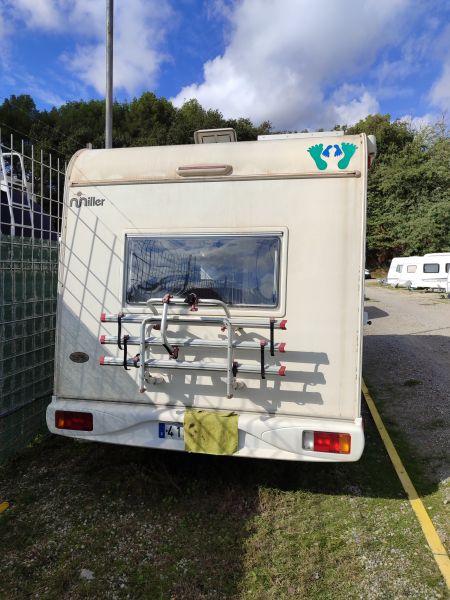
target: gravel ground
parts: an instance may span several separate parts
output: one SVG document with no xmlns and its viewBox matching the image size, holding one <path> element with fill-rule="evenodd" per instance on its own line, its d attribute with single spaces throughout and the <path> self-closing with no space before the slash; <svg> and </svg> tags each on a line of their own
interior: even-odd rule
<svg viewBox="0 0 450 600">
<path fill-rule="evenodd" d="M 391 289 L 371 281 L 366 287 L 366 309 L 373 324 L 365 328 L 364 349 L 364 376 L 381 409 L 383 417 L 396 442 L 404 443 L 411 458 L 417 462 L 419 472 L 428 480 L 430 492 L 437 488 L 441 489 L 443 510 L 447 512 L 450 501 L 450 416 L 449 412 L 450 390 L 450 301 L 441 299 L 438 294 Z M 437 518 L 438 524 L 445 524 L 445 516 L 441 514 Z M 441 535 L 446 531 L 443 525 L 439 527 Z M 407 463 L 409 458 L 402 456 Z"/>
</svg>

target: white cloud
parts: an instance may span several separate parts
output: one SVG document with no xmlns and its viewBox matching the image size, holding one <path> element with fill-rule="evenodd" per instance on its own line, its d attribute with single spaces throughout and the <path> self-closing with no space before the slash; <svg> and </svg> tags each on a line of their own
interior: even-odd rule
<svg viewBox="0 0 450 600">
<path fill-rule="evenodd" d="M 9 55 L 9 29 L 7 25 L 7 20 L 5 16 L 5 7 L 0 3 L 0 68 L 2 67 L 7 68 Z"/>
<path fill-rule="evenodd" d="M 91 86 L 102 94 L 105 89 L 105 30 L 106 2 L 98 0 L 19 0 L 9 3 L 10 18 L 16 22 L 16 26 L 49 31 L 70 36 L 76 43 L 75 50 L 63 54 L 61 58 L 66 68 L 85 84 Z M 129 94 L 137 93 L 141 87 L 154 87 L 161 63 L 168 59 L 161 48 L 167 33 L 174 20 L 174 16 L 168 0 L 124 0 L 115 3 L 114 26 L 114 89 L 124 89 Z"/>
<path fill-rule="evenodd" d="M 441 75 L 432 87 L 430 94 L 430 99 L 433 103 L 444 111 L 450 111 L 450 59 L 444 65 L 443 71 Z"/>
<path fill-rule="evenodd" d="M 242 0 L 234 4 L 234 9 L 229 17 L 232 28 L 230 40 L 223 54 L 205 63 L 203 82 L 184 87 L 174 99 L 175 105 L 181 105 L 185 100 L 196 98 L 204 107 L 219 108 L 226 117 L 248 116 L 257 122 L 270 118 L 276 128 L 289 129 L 320 125 L 331 126 L 346 119 L 348 124 L 378 107 L 377 98 L 368 90 L 358 90 L 344 102 L 334 104 L 328 90 L 367 71 L 373 64 L 380 50 L 392 44 L 398 44 L 399 37 L 407 32 L 402 26 L 407 20 L 410 0 L 348 0 L 344 2 L 313 3 L 309 0 Z"/>
<path fill-rule="evenodd" d="M 369 114 L 374 114 L 379 112 L 379 103 L 375 97 L 361 86 L 356 86 L 344 85 L 333 94 L 333 111 L 338 118 L 337 123 L 341 125 L 352 125 L 365 117 Z"/>
<path fill-rule="evenodd" d="M 12 3 L 14 7 L 14 11 L 21 15 L 27 28 L 48 29 L 55 29 L 59 28 L 63 25 L 62 14 L 62 10 L 63 2 L 56 0 L 14 0 Z"/>
<path fill-rule="evenodd" d="M 411 129 L 418 131 L 426 127 L 431 126 L 438 122 L 442 116 L 435 113 L 427 113 L 420 116 L 413 116 L 409 114 L 401 116 L 398 121 L 403 121 L 409 125 Z"/>
</svg>

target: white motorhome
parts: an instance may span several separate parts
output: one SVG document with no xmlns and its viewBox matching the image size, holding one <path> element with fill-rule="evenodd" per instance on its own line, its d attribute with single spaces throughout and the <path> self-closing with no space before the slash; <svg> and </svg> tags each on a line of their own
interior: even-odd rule
<svg viewBox="0 0 450 600">
<path fill-rule="evenodd" d="M 420 274 L 422 258 L 418 256 L 410 256 L 406 257 L 397 257 L 392 259 L 385 283 L 394 287 L 416 287 L 416 281 Z"/>
<path fill-rule="evenodd" d="M 448 274 L 450 271 L 450 252 L 443 252 L 439 253 L 428 253 L 423 256 L 421 260 L 421 264 L 419 270 L 419 274 L 415 283 L 415 287 L 419 288 L 445 290 L 446 291 L 447 286 Z"/>
<path fill-rule="evenodd" d="M 304 461 L 354 461 L 360 458 L 365 443 L 360 413 L 367 170 L 376 150 L 375 140 L 363 134 L 339 137 L 322 133 L 316 136 L 237 143 L 198 143 L 194 145 L 81 151 L 72 158 L 67 175 L 60 258 L 55 393 L 46 413 L 50 432 L 87 440 L 173 450 Z M 233 131 L 196 132 L 196 142 L 215 142 L 233 134 Z"/>
</svg>

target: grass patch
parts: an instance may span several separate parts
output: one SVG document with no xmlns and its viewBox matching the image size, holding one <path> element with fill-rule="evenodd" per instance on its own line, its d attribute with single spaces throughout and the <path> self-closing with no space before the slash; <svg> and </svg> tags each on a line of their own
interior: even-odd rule
<svg viewBox="0 0 450 600">
<path fill-rule="evenodd" d="M 448 478 L 443 481 L 437 481 L 435 476 L 432 476 L 430 466 L 439 463 L 448 464 L 448 445 L 444 443 L 441 452 L 434 451 L 432 455 L 425 456 L 423 453 L 419 454 L 414 442 L 405 435 L 402 425 L 398 421 L 383 415 L 383 404 L 390 401 L 390 397 L 395 397 L 396 393 L 394 385 L 387 395 L 374 393 L 368 381 L 368 385 L 390 436 L 405 467 L 435 526 L 442 541 L 449 552 L 450 528 L 449 508 L 450 504 L 450 479 Z M 425 430 L 441 432 L 447 423 L 444 417 L 427 418 L 425 413 L 420 427 Z"/>
<path fill-rule="evenodd" d="M 429 599 L 446 597 L 442 579 L 371 421 L 366 414 L 365 427 L 367 446 L 361 462 L 346 464 L 314 464 L 211 457 L 96 444 L 82 444 L 63 438 L 51 438 L 30 449 L 0 469 L 1 490 L 12 506 L 0 516 L 0 534 L 3 558 L 0 568 L 0 598 L 11 600 L 36 597 L 54 600 L 62 598 L 79 599 L 185 600 L 224 599 L 257 600 L 292 598 L 298 599 L 399 598 Z M 79 577 L 82 569 L 94 571 L 92 582 Z"/>
</svg>

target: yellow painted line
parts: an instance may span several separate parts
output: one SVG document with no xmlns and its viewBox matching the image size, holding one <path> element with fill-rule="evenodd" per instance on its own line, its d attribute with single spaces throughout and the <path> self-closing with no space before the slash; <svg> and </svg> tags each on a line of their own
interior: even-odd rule
<svg viewBox="0 0 450 600">
<path fill-rule="evenodd" d="M 5 501 L 5 502 L 0 503 L 0 513 L 4 512 L 5 510 L 9 508 L 9 503 Z"/>
<path fill-rule="evenodd" d="M 380 415 L 363 379 L 362 381 L 362 390 L 369 409 L 394 467 L 397 474 L 409 499 L 412 508 L 415 513 L 431 551 L 449 589 L 450 589 L 450 560 L 445 548 L 408 474 L 402 462 L 384 425 Z"/>
</svg>

